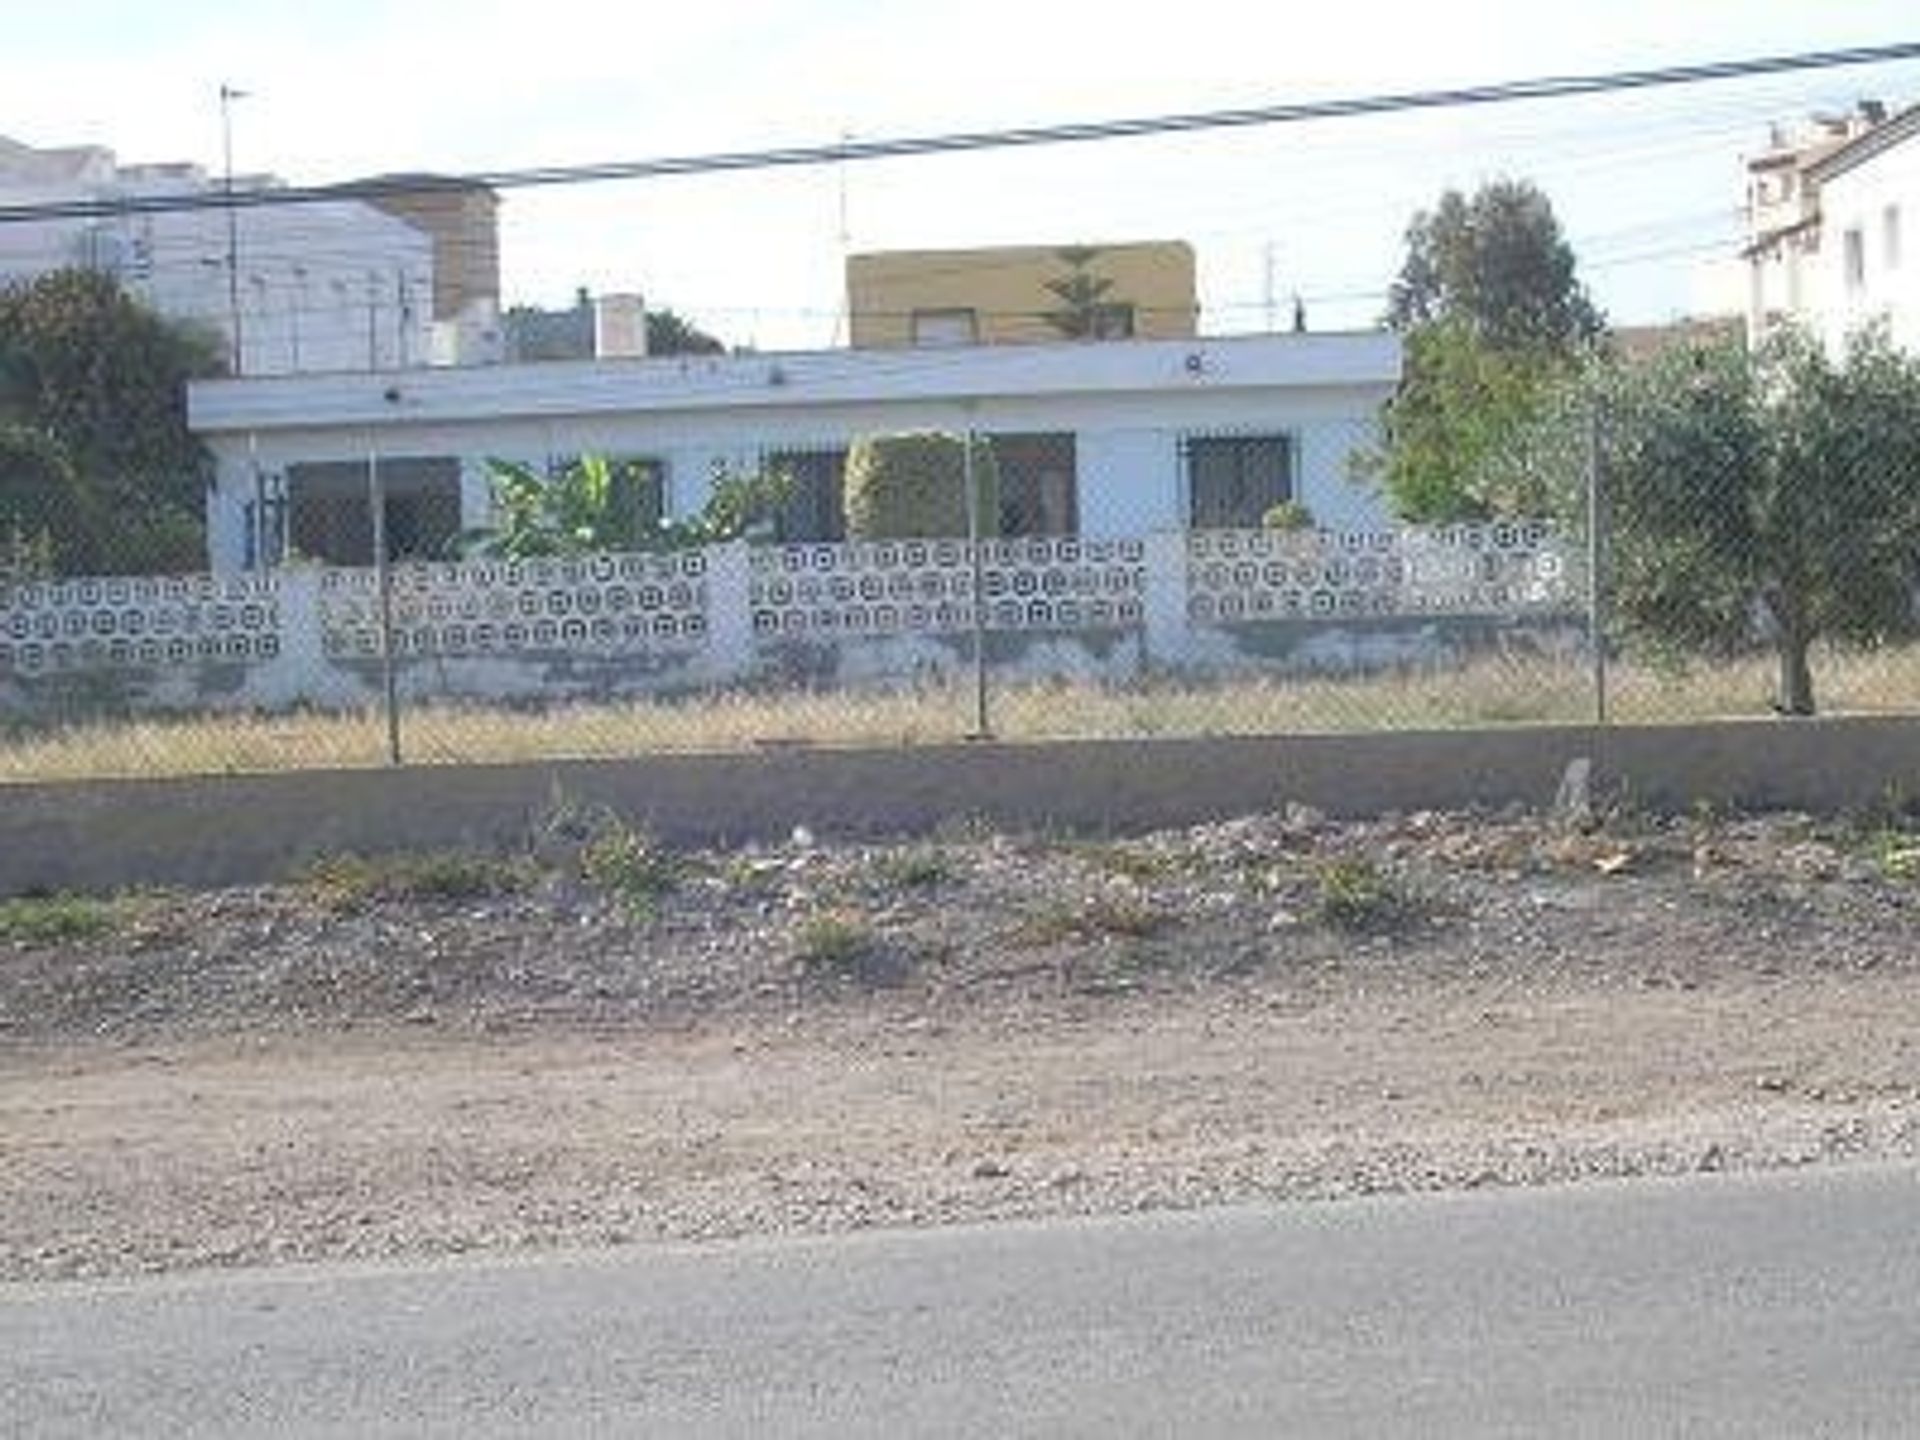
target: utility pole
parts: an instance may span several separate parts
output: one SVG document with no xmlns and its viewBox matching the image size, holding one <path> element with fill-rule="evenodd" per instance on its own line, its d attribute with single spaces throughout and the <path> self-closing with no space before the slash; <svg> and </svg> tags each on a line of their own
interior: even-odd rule
<svg viewBox="0 0 1920 1440">
<path fill-rule="evenodd" d="M 836 314 L 831 345 L 838 346 L 843 338 L 851 345 L 852 297 L 846 286 L 846 273 L 851 244 L 847 166 L 844 153 L 836 165 L 838 193 L 838 247 L 840 252 L 842 276 L 842 302 Z M 842 146 L 850 145 L 854 137 L 851 131 L 843 130 L 841 134 Z"/>
<path fill-rule="evenodd" d="M 244 370 L 238 262 L 238 239 L 237 208 L 234 202 L 234 180 L 231 111 L 232 102 L 246 97 L 247 93 L 223 82 L 219 88 L 223 157 L 223 190 L 227 220 L 227 253 L 226 262 L 233 373 L 239 376 Z"/>
</svg>

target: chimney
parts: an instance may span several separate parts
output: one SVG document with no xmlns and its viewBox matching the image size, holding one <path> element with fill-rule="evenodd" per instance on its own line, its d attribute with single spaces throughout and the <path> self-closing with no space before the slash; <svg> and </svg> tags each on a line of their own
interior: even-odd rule
<svg viewBox="0 0 1920 1440">
<path fill-rule="evenodd" d="M 644 357 L 647 353 L 645 313 L 643 297 L 637 294 L 604 294 L 594 298 L 594 356 L 601 359 Z"/>
</svg>

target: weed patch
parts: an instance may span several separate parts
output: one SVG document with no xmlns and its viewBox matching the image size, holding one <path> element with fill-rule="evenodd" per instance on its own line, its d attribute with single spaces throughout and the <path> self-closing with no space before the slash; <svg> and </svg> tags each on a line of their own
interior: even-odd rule
<svg viewBox="0 0 1920 1440">
<path fill-rule="evenodd" d="M 594 887 L 615 900 L 629 915 L 637 919 L 653 918 L 663 900 L 679 886 L 683 871 L 678 859 L 644 832 L 615 819 L 604 824 L 580 849 L 580 873 Z"/>
<path fill-rule="evenodd" d="M 882 886 L 895 889 L 931 889 L 951 881 L 955 875 L 955 867 L 951 857 L 942 849 L 935 846 L 880 853 L 872 862 L 872 877 Z"/>
<path fill-rule="evenodd" d="M 1015 943 L 1036 946 L 1096 940 L 1104 937 L 1147 938 L 1159 933 L 1172 921 L 1168 913 L 1144 899 L 1123 895 L 1098 895 L 1077 904 L 1050 905 L 1022 916 L 1010 937 Z"/>
<path fill-rule="evenodd" d="M 814 913 L 801 921 L 794 934 L 794 959 L 799 972 L 806 978 L 871 982 L 885 977 L 885 950 L 880 935 L 863 915 L 856 911 L 837 908 Z"/>
<path fill-rule="evenodd" d="M 1353 857 L 1332 860 L 1319 869 L 1315 883 L 1315 918 L 1330 928 L 1357 933 L 1378 933 L 1396 929 L 1419 919 L 1423 910 L 1413 895 L 1399 882 L 1367 858 Z"/>
<path fill-rule="evenodd" d="M 328 908 L 348 911 L 376 901 L 471 899 L 523 891 L 535 879 L 531 866 L 525 862 L 463 852 L 449 851 L 368 856 L 346 854 L 317 858 L 294 872 L 294 882 L 310 890 Z"/>
<path fill-rule="evenodd" d="M 51 896 L 19 898 L 0 902 L 0 940 L 43 945 L 90 938 L 114 930 L 120 919 L 120 907 L 111 902 L 80 895 L 60 894 Z"/>
</svg>

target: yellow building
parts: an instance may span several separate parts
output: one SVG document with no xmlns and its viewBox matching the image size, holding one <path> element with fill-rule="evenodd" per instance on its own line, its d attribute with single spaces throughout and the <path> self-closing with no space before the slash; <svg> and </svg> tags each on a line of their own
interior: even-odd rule
<svg viewBox="0 0 1920 1440">
<path fill-rule="evenodd" d="M 846 264 L 851 345 L 870 348 L 1125 338 L 1187 338 L 1195 335 L 1198 310 L 1194 251 L 1184 240 L 1106 244 L 880 252 L 850 256 Z"/>
</svg>

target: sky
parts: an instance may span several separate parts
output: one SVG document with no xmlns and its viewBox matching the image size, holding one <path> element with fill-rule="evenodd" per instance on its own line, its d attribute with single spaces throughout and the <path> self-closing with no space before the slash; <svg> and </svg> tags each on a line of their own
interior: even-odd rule
<svg viewBox="0 0 1920 1440">
<path fill-rule="evenodd" d="M 235 168 L 309 184 L 393 171 L 484 171 L 1280 103 L 1920 39 L 1913 0 L 1612 0 L 1608 4 L 1348 2 L 1314 7 L 1267 0 L 1188 0 L 1178 7 L 892 0 L 685 4 L 473 1 L 70 3 L 12 20 L 0 73 L 0 134 L 35 145 L 105 144 L 125 162 L 188 160 L 221 169 L 220 85 L 248 92 L 231 110 Z M 735 344 L 808 349 L 844 340 L 842 257 L 858 250 L 1187 238 L 1199 253 L 1204 329 L 1227 334 L 1288 322 L 1296 293 L 1316 330 L 1375 324 L 1412 216 L 1447 188 L 1515 175 L 1547 190 L 1593 294 L 1617 323 L 1658 322 L 1708 305 L 1739 237 L 1743 157 L 1763 146 L 1768 122 L 1877 96 L 1897 106 L 1920 102 L 1920 62 L 1610 97 L 728 176 L 618 182 L 506 193 L 500 216 L 505 301 L 564 305 L 577 288 L 639 292 Z"/>
</svg>

